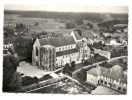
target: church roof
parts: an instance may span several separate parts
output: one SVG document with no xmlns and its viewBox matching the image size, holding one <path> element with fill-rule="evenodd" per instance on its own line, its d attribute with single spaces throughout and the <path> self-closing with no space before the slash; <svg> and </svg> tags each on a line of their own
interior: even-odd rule
<svg viewBox="0 0 132 100">
<path fill-rule="evenodd" d="M 78 40 L 82 39 L 78 32 L 77 31 L 73 31 L 74 34 L 77 40 Z"/>
<path fill-rule="evenodd" d="M 83 32 L 82 33 L 82 37 L 89 38 L 94 38 L 96 36 L 93 35 L 91 30 L 87 30 Z"/>
<path fill-rule="evenodd" d="M 66 50 L 64 51 L 56 52 L 56 57 L 65 55 L 69 56 L 67 55 L 70 54 L 78 52 L 78 51 L 75 47 L 75 49 Z"/>
<path fill-rule="evenodd" d="M 51 45 L 57 47 L 68 45 L 76 44 L 72 36 L 59 36 L 61 37 L 51 38 L 43 39 L 39 39 L 39 42 L 41 46 L 47 45 Z"/>
</svg>

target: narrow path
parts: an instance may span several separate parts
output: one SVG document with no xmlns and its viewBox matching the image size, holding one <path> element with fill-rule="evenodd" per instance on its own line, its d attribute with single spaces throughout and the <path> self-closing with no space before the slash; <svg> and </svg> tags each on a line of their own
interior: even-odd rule
<svg viewBox="0 0 132 100">
<path fill-rule="evenodd" d="M 73 75 L 80 71 L 81 71 L 82 68 L 86 69 L 86 68 L 97 65 L 101 64 L 101 63 L 106 61 L 102 61 L 100 62 L 94 63 L 91 65 L 86 66 L 82 67 L 81 68 L 74 71 L 73 74 Z M 108 62 L 118 59 L 128 57 L 126 56 L 119 56 L 121 57 L 117 57 L 109 59 Z"/>
</svg>

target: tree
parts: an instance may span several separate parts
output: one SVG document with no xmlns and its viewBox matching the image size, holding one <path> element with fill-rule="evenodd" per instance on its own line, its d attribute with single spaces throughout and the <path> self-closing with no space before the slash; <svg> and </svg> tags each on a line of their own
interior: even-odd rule
<svg viewBox="0 0 132 100">
<path fill-rule="evenodd" d="M 27 59 L 25 60 L 32 61 L 32 55 L 33 43 L 32 39 L 28 39 L 21 37 L 17 38 L 15 41 L 15 45 L 14 43 L 15 47 L 15 50 L 18 55 L 25 58 Z"/>
<path fill-rule="evenodd" d="M 22 85 L 22 80 L 21 76 L 18 72 L 14 72 L 12 75 L 12 78 L 9 86 L 11 90 L 15 90 L 20 88 Z"/>
<path fill-rule="evenodd" d="M 82 19 L 78 19 L 74 21 L 78 24 L 76 25 L 82 25 L 83 24 L 83 20 Z"/>
<path fill-rule="evenodd" d="M 86 26 L 89 26 L 92 30 L 94 26 L 92 25 L 94 24 L 89 23 L 88 22 Z"/>
<path fill-rule="evenodd" d="M 38 79 L 35 75 L 34 79 L 36 80 L 36 83 L 38 83 Z"/>
<path fill-rule="evenodd" d="M 38 26 L 38 22 L 37 21 L 34 25 L 34 26 Z"/>
<path fill-rule="evenodd" d="M 84 66 L 90 65 L 94 63 L 90 60 L 84 60 Z"/>
<path fill-rule="evenodd" d="M 95 55 L 94 53 L 94 57 L 95 59 L 100 56 L 97 52 Z"/>
<path fill-rule="evenodd" d="M 74 70 L 76 65 L 75 66 L 75 61 L 72 61 L 71 66 L 72 70 Z"/>
<path fill-rule="evenodd" d="M 10 38 L 13 36 L 14 36 L 14 30 L 13 29 L 8 27 L 4 27 L 4 33 L 3 33 L 5 38 L 11 37 Z"/>
<path fill-rule="evenodd" d="M 71 22 L 68 22 L 65 24 L 67 29 L 75 28 L 75 24 Z"/>
<path fill-rule="evenodd" d="M 66 73 L 70 75 L 72 75 L 71 66 L 70 67 L 68 63 L 67 62 L 63 68 L 62 73 L 66 74 L 64 73 Z"/>
<path fill-rule="evenodd" d="M 18 65 L 19 65 L 19 62 L 17 58 L 11 55 L 7 56 L 4 56 L 3 61 L 3 91 L 6 92 L 10 91 L 9 85 L 11 81 L 12 75 L 16 70 Z"/>
</svg>

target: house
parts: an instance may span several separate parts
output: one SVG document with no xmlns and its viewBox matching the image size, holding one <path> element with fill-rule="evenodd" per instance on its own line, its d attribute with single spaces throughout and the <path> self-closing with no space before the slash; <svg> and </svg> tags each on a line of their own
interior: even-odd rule
<svg viewBox="0 0 132 100">
<path fill-rule="evenodd" d="M 94 50 L 94 54 L 98 54 L 97 53 L 102 56 L 107 57 L 105 58 L 110 59 L 111 55 L 111 53 L 107 51 L 105 51 L 98 49 L 93 48 Z"/>
<path fill-rule="evenodd" d="M 99 84 L 104 85 L 113 89 L 117 90 L 121 92 L 126 93 L 127 89 L 127 75 L 125 74 L 121 71 L 117 71 L 114 69 L 110 69 L 99 66 L 96 66 L 98 67 L 92 69 L 88 71 L 87 70 L 87 74 L 86 83 L 87 83 L 97 86 Z"/>
<path fill-rule="evenodd" d="M 5 44 L 7 45 L 3 45 L 3 56 L 12 55 L 17 56 L 17 55 L 14 48 L 13 44 Z"/>
<path fill-rule="evenodd" d="M 66 64 L 67 63 L 72 63 L 70 62 L 74 61 L 76 62 L 81 60 L 82 59 L 88 59 L 90 56 L 90 48 L 88 47 L 86 42 L 82 41 L 82 39 L 78 33 L 77 31 L 72 31 L 70 35 L 68 36 L 62 36 L 64 35 L 57 37 L 52 38 L 48 38 L 36 39 L 36 40 L 33 46 L 32 57 L 32 64 L 36 66 L 41 69 L 49 71 L 54 70 L 57 68 L 62 66 Z"/>
<path fill-rule="evenodd" d="M 106 45 L 108 45 L 121 46 L 123 44 L 119 43 L 116 43 L 118 42 L 114 39 L 112 39 L 109 44 Z"/>
<path fill-rule="evenodd" d="M 102 34 L 106 37 L 110 36 L 109 33 L 104 33 Z"/>
</svg>

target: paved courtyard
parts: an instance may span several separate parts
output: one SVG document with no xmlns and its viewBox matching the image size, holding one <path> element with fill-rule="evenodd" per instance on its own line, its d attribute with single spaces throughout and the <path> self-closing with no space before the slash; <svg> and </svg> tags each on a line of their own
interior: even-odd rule
<svg viewBox="0 0 132 100">
<path fill-rule="evenodd" d="M 47 74 L 48 74 L 52 72 L 47 72 L 39 69 L 32 65 L 28 63 L 23 63 L 19 65 L 17 69 L 17 71 L 24 74 L 23 76 L 28 76 L 32 77 L 37 76 L 35 77 L 40 78 Z"/>
<path fill-rule="evenodd" d="M 93 89 L 92 94 L 99 95 L 97 94 L 102 95 L 123 95 L 123 94 L 119 92 L 104 86 L 98 86 L 94 91 Z"/>
</svg>

